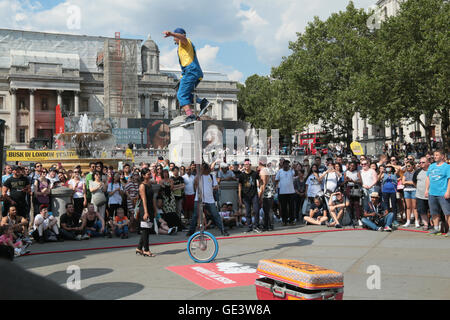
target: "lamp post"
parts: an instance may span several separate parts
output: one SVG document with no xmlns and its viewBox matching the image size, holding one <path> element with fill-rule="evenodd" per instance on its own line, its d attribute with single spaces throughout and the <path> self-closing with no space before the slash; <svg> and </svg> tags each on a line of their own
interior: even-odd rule
<svg viewBox="0 0 450 320">
<path fill-rule="evenodd" d="M 162 113 L 162 118 L 165 119 L 165 113 L 166 107 L 164 106 L 161 107 Z"/>
<path fill-rule="evenodd" d="M 141 140 L 141 149 L 145 148 L 144 147 L 143 137 L 144 129 L 143 127 L 140 128 Z"/>
</svg>

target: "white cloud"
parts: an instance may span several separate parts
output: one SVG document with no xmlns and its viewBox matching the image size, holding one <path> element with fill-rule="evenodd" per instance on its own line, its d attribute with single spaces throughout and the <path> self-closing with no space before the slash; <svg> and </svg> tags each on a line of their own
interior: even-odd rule
<svg viewBox="0 0 450 320">
<path fill-rule="evenodd" d="M 232 72 L 228 73 L 227 74 L 228 79 L 232 81 L 242 82 L 244 75 L 243 73 L 237 70 L 233 70 Z"/>
<path fill-rule="evenodd" d="M 179 65 L 175 50 L 166 46 L 162 33 L 163 30 L 172 30 L 177 27 L 183 27 L 193 39 L 218 43 L 237 41 L 244 41 L 254 47 L 259 61 L 270 66 L 277 65 L 281 60 L 281 56 L 289 54 L 288 41 L 296 41 L 296 32 L 303 32 L 305 26 L 316 15 L 324 19 L 332 12 L 344 10 L 349 0 L 234 0 L 230 1 L 204 0 L 189 1 L 185 0 L 134 0 L 130 1 L 116 0 L 66 0 L 48 9 L 42 9 L 42 5 L 37 1 L 25 0 L 0 0 L 0 27 L 7 28 L 107 36 L 114 36 L 114 32 L 120 31 L 123 37 L 132 36 L 145 40 L 147 34 L 151 34 L 156 43 L 161 47 L 161 64 L 171 68 Z M 228 67 L 221 65 L 218 59 L 219 46 L 205 46 L 199 49 L 199 56 L 203 67 L 208 69 L 218 67 L 225 71 Z M 75 13 L 68 10 L 71 5 L 79 8 L 80 18 L 79 29 L 68 29 L 68 23 Z M 353 0 L 356 6 L 366 8 L 374 4 L 375 0 Z M 232 77 L 238 77 L 240 72 L 232 68 L 226 72 Z"/>
</svg>

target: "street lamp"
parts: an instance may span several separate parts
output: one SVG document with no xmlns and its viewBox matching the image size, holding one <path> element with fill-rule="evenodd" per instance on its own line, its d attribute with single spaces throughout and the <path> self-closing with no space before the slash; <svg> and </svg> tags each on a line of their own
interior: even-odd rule
<svg viewBox="0 0 450 320">
<path fill-rule="evenodd" d="M 162 116 L 164 120 L 165 118 L 165 113 L 166 107 L 164 106 L 161 107 L 162 112 Z"/>
<path fill-rule="evenodd" d="M 144 147 L 143 137 L 144 129 L 143 127 L 140 128 L 141 140 L 141 149 L 145 148 Z"/>
</svg>

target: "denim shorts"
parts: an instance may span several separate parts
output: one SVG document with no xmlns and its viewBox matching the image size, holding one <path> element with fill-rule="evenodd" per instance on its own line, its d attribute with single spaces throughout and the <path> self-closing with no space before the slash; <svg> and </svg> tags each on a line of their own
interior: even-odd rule
<svg viewBox="0 0 450 320">
<path fill-rule="evenodd" d="M 412 190 L 414 191 L 404 191 L 404 198 L 407 199 L 416 199 L 416 190 Z"/>
<path fill-rule="evenodd" d="M 421 199 L 417 198 L 417 208 L 418 214 L 423 215 L 427 214 L 429 210 L 428 200 Z"/>
<path fill-rule="evenodd" d="M 450 199 L 445 199 L 444 196 L 435 196 L 429 195 L 429 203 L 430 211 L 431 215 L 437 215 L 441 213 L 441 209 L 445 216 L 446 215 L 450 215 Z"/>
</svg>

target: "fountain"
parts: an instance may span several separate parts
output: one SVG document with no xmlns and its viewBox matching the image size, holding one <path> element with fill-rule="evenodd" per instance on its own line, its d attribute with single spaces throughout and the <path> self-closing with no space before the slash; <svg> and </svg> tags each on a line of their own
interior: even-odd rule
<svg viewBox="0 0 450 320">
<path fill-rule="evenodd" d="M 98 117 L 91 120 L 86 113 L 78 118 L 74 117 L 67 117 L 64 119 L 65 133 L 60 133 L 55 135 L 55 139 L 63 143 L 62 150 L 74 150 L 79 159 L 50 159 L 45 163 L 50 163 L 61 162 L 65 168 L 72 168 L 77 165 L 81 165 L 83 171 L 88 170 L 89 162 L 95 162 L 100 161 L 107 165 L 111 165 L 117 168 L 118 162 L 126 159 L 117 158 L 114 152 L 116 144 L 115 138 L 112 133 L 111 122 L 107 119 Z"/>
</svg>

